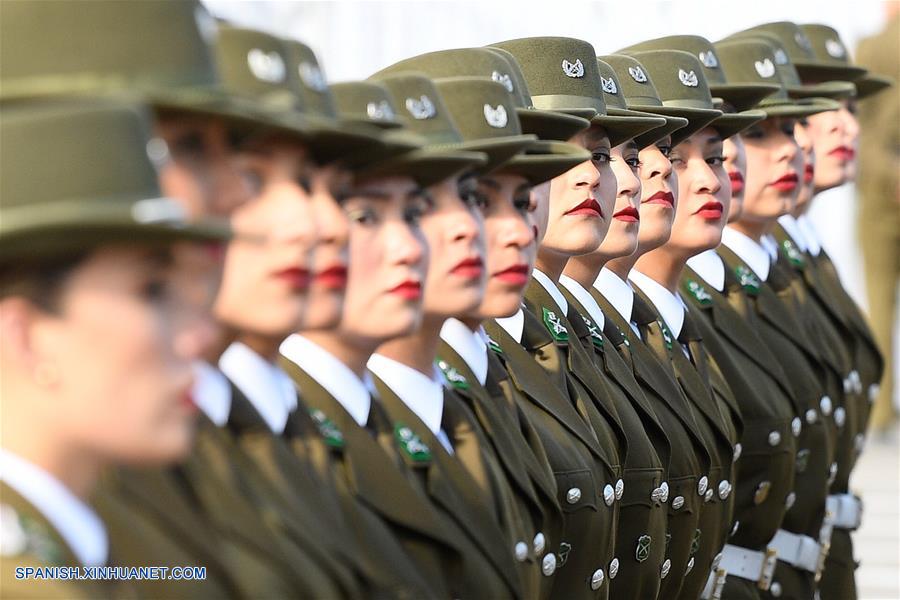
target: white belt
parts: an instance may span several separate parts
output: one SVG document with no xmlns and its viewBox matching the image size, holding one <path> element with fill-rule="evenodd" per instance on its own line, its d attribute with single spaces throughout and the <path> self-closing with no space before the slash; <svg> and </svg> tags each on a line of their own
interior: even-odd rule
<svg viewBox="0 0 900 600">
<path fill-rule="evenodd" d="M 792 533 L 779 529 L 769 544 L 769 547 L 775 550 L 779 559 L 793 566 L 815 574 L 817 582 L 820 577 L 822 568 L 829 549 L 829 544 L 820 544 L 811 537 Z"/>
<path fill-rule="evenodd" d="M 726 581 L 727 571 L 723 568 L 714 566 L 711 570 L 704 588 L 700 596 L 701 600 L 721 600 L 723 588 Z"/>
<path fill-rule="evenodd" d="M 833 526 L 842 529 L 856 530 L 860 526 L 862 514 L 862 503 L 860 499 L 851 494 L 837 494 L 828 496 L 826 503 L 826 509 L 832 516 Z"/>
<path fill-rule="evenodd" d="M 764 552 L 756 551 L 733 545 L 726 544 L 722 551 L 722 558 L 720 566 L 727 571 L 728 576 L 734 576 L 756 582 L 759 588 L 764 591 L 768 590 L 771 584 L 777 560 L 777 552 L 773 549 L 768 549 Z"/>
</svg>

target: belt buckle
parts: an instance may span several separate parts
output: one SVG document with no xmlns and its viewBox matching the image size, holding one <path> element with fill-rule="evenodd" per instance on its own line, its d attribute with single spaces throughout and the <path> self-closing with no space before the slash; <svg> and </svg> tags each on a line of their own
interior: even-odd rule
<svg viewBox="0 0 900 600">
<path fill-rule="evenodd" d="M 772 548 L 767 548 L 765 551 L 765 556 L 759 578 L 757 581 L 758 588 L 763 591 L 768 591 L 771 585 L 773 579 L 778 557 L 777 551 Z"/>
<path fill-rule="evenodd" d="M 711 597 L 712 600 L 721 600 L 723 589 L 726 582 L 727 572 L 725 568 L 717 568 L 714 574 Z"/>
<path fill-rule="evenodd" d="M 821 579 L 825 564 L 826 559 L 830 549 L 830 540 L 821 542 L 820 552 L 816 562 L 816 568 L 814 576 L 814 580 L 817 584 Z"/>
</svg>

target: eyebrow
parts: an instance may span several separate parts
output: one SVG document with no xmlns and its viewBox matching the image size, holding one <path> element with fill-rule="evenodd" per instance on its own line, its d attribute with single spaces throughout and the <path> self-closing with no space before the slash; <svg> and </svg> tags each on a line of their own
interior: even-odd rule
<svg viewBox="0 0 900 600">
<path fill-rule="evenodd" d="M 477 183 L 486 187 L 488 187 L 494 190 L 500 190 L 502 186 L 495 180 L 488 177 L 481 177 L 477 179 Z"/>
</svg>

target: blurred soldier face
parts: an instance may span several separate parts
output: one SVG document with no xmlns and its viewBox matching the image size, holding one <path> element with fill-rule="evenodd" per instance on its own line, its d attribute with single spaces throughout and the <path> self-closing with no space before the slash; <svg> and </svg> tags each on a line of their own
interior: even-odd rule
<svg viewBox="0 0 900 600">
<path fill-rule="evenodd" d="M 746 149 L 748 176 L 741 220 L 760 222 L 771 221 L 782 215 L 792 211 L 800 191 L 803 168 L 803 156 L 794 138 L 795 118 L 776 117 L 767 119 L 752 126 L 743 133 Z"/>
<path fill-rule="evenodd" d="M 608 232 L 600 246 L 598 252 L 609 259 L 632 255 L 637 248 L 640 222 L 640 211 L 641 182 L 637 174 L 640 162 L 639 157 L 639 150 L 633 140 L 612 148 L 610 162 L 617 186 L 611 223 Z"/>
<path fill-rule="evenodd" d="M 718 132 L 713 127 L 708 127 L 691 136 L 672 149 L 669 158 L 677 176 L 678 186 L 678 204 L 670 238 L 664 246 L 682 257 L 689 257 L 718 246 L 721 241 L 721 234 L 726 222 L 730 200 L 730 183 L 724 167 L 723 142 Z"/>
<path fill-rule="evenodd" d="M 594 126 L 569 140 L 571 142 L 589 150 L 592 154 L 592 159 L 584 162 L 552 180 L 549 187 L 549 203 L 538 203 L 538 211 L 546 211 L 546 229 L 542 233 L 541 252 L 566 258 L 590 253 L 596 251 L 605 237 L 612 221 L 615 199 L 616 180 L 610 165 L 611 150 L 607 134 L 603 128 Z"/>
<path fill-rule="evenodd" d="M 342 338 L 373 348 L 385 341 L 412 333 L 421 323 L 423 294 L 428 263 L 428 250 L 420 225 L 421 218 L 431 209 L 432 203 L 427 193 L 408 177 L 391 177 L 356 184 L 348 193 L 343 205 L 349 224 L 349 248 L 350 268 L 342 319 L 337 331 Z"/>
<path fill-rule="evenodd" d="M 312 280 L 310 288 L 308 307 L 303 325 L 305 330 L 328 329 L 336 327 L 341 318 L 348 277 L 349 251 L 349 223 L 340 202 L 345 197 L 351 182 L 351 174 L 334 164 L 314 169 L 310 183 L 310 199 L 318 235 L 312 268 Z"/>
<path fill-rule="evenodd" d="M 204 274 L 175 261 L 169 250 L 154 250 L 131 247 L 107 246 L 93 252 L 67 272 L 47 308 L 16 294 L 2 299 L 2 355 L 5 395 L 16 385 L 15 395 L 28 399 L 28 403 L 4 400 L 4 444 L 21 447 L 23 436 L 36 432 L 76 455 L 106 462 L 156 463 L 178 459 L 190 449 L 196 408 L 190 396 L 192 380 L 191 362 L 207 351 L 215 335 L 206 321 L 189 318 L 193 309 L 182 303 L 178 283 Z"/>
<path fill-rule="evenodd" d="M 736 134 L 726 139 L 723 144 L 725 161 L 724 165 L 731 184 L 731 204 L 728 216 L 728 222 L 734 222 L 739 218 L 743 209 L 745 182 L 747 175 L 747 163 L 745 146 L 741 134 Z"/>
<path fill-rule="evenodd" d="M 667 135 L 665 139 L 641 149 L 638 156 L 639 160 L 638 175 L 641 182 L 641 191 L 639 208 L 640 218 L 637 253 L 643 254 L 661 246 L 669 239 L 675 214 L 678 194 L 678 182 L 668 156 L 671 150 L 671 137 Z"/>
<path fill-rule="evenodd" d="M 804 163 L 802 179 L 802 183 L 793 214 L 797 216 L 801 215 L 805 213 L 815 192 L 815 156 L 813 140 L 809 134 L 809 126 L 807 118 L 803 118 L 796 121 L 794 129 L 794 137 L 800 150 Z"/>
<path fill-rule="evenodd" d="M 537 246 L 533 214 L 534 206 L 531 196 L 531 186 L 525 178 L 517 175 L 501 175 L 478 177 L 476 191 L 484 222 L 487 282 L 483 302 L 469 317 L 478 321 L 489 318 L 510 316 L 518 310 L 533 267 Z"/>
<path fill-rule="evenodd" d="M 842 108 L 836 111 L 829 111 L 812 115 L 807 118 L 809 135 L 812 139 L 816 160 L 814 183 L 816 193 L 842 185 L 855 177 L 855 158 L 857 152 L 859 129 L 855 115 L 855 100 L 841 100 Z"/>
<path fill-rule="evenodd" d="M 285 336 L 299 328 L 306 307 L 311 277 L 312 254 L 317 240 L 315 216 L 312 208 L 310 180 L 315 169 L 302 146 L 289 140 L 268 137 L 248 142 L 234 159 L 246 188 L 251 191 L 249 199 L 233 208 L 230 217 L 233 228 L 239 237 L 230 243 L 226 252 L 225 269 L 221 289 L 215 305 L 216 317 L 231 328 L 274 338 Z"/>
<path fill-rule="evenodd" d="M 476 191 L 477 183 L 474 177 L 457 178 L 452 177 L 428 188 L 428 193 L 432 204 L 430 210 L 422 217 L 421 227 L 429 248 L 429 262 L 424 304 L 426 314 L 446 318 L 469 314 L 480 306 L 484 298 L 486 280 L 484 231 L 481 211 L 486 207 L 483 200 Z"/>
</svg>

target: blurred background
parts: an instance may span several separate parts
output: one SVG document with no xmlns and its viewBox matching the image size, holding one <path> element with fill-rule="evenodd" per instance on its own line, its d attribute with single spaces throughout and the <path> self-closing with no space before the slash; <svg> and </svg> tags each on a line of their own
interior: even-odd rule
<svg viewBox="0 0 900 600">
<path fill-rule="evenodd" d="M 403 58 L 439 49 L 485 45 L 497 41 L 528 36 L 551 35 L 574 37 L 590 41 L 601 55 L 638 41 L 680 33 L 699 34 L 713 41 L 756 24 L 770 21 L 821 22 L 836 28 L 847 46 L 853 50 L 861 39 L 881 31 L 890 3 L 897 4 L 900 0 L 741 1 L 729 0 L 655 0 L 514 2 L 506 0 L 489 2 L 401 0 L 383 1 L 203 0 L 214 15 L 242 25 L 301 40 L 314 48 L 330 82 L 363 78 Z M 870 447 L 856 473 L 855 484 L 866 492 L 867 519 L 857 536 L 857 557 L 864 561 L 858 578 L 862 599 L 900 598 L 900 504 L 897 477 L 899 467 L 896 430 Z M 852 184 L 818 195 L 810 215 L 816 224 L 848 290 L 864 308 L 868 306 L 856 226 L 856 193 Z M 893 404 L 900 405 L 900 386 L 895 386 Z M 895 381 L 900 381 L 900 364 L 894 360 Z M 900 338 L 900 327 L 894 327 L 895 349 Z M 884 50 L 896 53 L 897 45 Z M 885 467 L 893 475 L 884 478 Z"/>
</svg>

